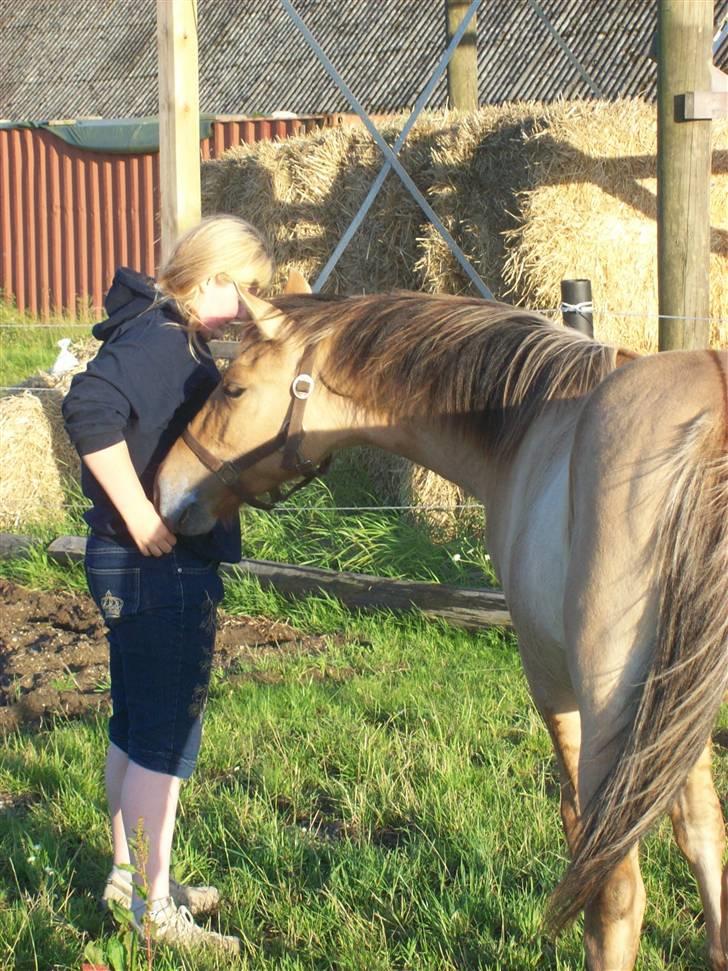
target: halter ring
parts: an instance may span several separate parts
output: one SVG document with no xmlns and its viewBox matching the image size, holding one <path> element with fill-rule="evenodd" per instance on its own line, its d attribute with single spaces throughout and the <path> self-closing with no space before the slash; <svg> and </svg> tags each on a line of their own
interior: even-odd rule
<svg viewBox="0 0 728 971">
<path fill-rule="evenodd" d="M 312 376 L 306 373 L 300 373 L 293 381 L 291 387 L 291 392 L 297 399 L 304 400 L 308 398 L 314 389 L 315 382 Z M 301 389 L 297 385 L 301 382 L 306 386 Z"/>
</svg>

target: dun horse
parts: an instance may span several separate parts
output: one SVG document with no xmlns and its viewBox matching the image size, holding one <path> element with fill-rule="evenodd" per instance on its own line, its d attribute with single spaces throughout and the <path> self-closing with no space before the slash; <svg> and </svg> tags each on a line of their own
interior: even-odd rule
<svg viewBox="0 0 728 971">
<path fill-rule="evenodd" d="M 477 299 L 399 293 L 346 298 L 289 294 L 269 302 L 245 297 L 251 319 L 244 325 L 240 351 L 211 398 L 170 453 L 158 476 L 158 507 L 172 529 L 188 534 L 203 531 L 246 501 L 253 501 L 297 476 L 313 477 L 331 453 L 344 446 L 367 443 L 404 456 L 461 485 L 486 505 L 488 549 L 506 594 L 532 696 L 551 734 L 560 770 L 562 818 L 572 861 L 548 908 L 551 928 L 557 931 L 585 908 L 585 949 L 591 971 L 631 970 L 636 959 L 645 898 L 638 862 L 638 842 L 665 810 L 670 813 L 676 838 L 697 879 L 704 909 L 709 961 L 714 971 L 728 969 L 728 941 L 721 942 L 721 858 L 725 830 L 710 771 L 709 737 L 728 679 L 728 352 L 670 352 L 639 358 L 557 326 L 537 314 Z"/>
</svg>

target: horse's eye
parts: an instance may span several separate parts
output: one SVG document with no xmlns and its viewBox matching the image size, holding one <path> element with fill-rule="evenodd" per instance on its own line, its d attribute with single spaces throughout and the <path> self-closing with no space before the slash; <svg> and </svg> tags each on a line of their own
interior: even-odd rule
<svg viewBox="0 0 728 971">
<path fill-rule="evenodd" d="M 242 386 L 230 383 L 228 384 L 224 384 L 222 389 L 225 396 L 231 398 L 237 398 L 241 397 L 245 390 Z"/>
</svg>

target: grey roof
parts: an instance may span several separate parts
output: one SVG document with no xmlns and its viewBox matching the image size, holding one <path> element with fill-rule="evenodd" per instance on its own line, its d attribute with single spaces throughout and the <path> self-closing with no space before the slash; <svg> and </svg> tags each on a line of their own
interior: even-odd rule
<svg viewBox="0 0 728 971">
<path fill-rule="evenodd" d="M 90 116 L 109 118 L 157 113 L 155 4 L 146 0 L 2 0 L 0 7 L 0 118 L 40 120 Z M 484 0 L 478 15 L 479 94 L 481 103 L 594 96 L 584 72 L 607 99 L 628 96 L 656 97 L 656 66 L 648 56 L 656 25 L 658 0 Z M 199 0 L 200 110 L 217 114 L 268 114 L 277 110 L 307 113 L 350 111 L 347 103 L 276 0 Z M 387 113 L 412 106 L 432 72 L 446 44 L 443 0 L 295 0 L 295 7 L 365 108 L 372 113 Z M 446 107 L 447 96 L 444 78 L 430 98 L 429 107 Z M 563 50 L 538 14 L 540 8 L 573 56 Z M 728 14 L 728 0 L 715 0 L 716 24 Z M 728 37 L 716 59 L 728 71 Z"/>
</svg>

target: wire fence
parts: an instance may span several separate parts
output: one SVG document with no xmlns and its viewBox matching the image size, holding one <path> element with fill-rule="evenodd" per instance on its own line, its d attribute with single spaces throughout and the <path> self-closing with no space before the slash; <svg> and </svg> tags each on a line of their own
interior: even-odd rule
<svg viewBox="0 0 728 971">
<path fill-rule="evenodd" d="M 456 514 L 467 510 L 473 512 L 485 512 L 482 504 L 474 500 L 466 503 L 439 504 L 415 503 L 410 504 L 358 505 L 344 506 L 306 505 L 275 506 L 270 512 L 278 515 L 335 513 L 340 514 L 369 513 L 380 512 L 425 514 L 430 513 Z M 622 311 L 594 308 L 593 313 L 595 317 L 618 317 L 708 322 L 718 325 L 728 324 L 728 318 L 662 314 L 648 311 Z M 0 326 L 0 331 L 4 329 L 39 329 L 44 330 L 55 329 L 82 329 L 88 331 L 92 325 L 80 323 L 14 323 L 2 322 Z M 42 395 L 48 393 L 57 395 L 62 392 L 58 386 L 37 386 L 21 384 L 0 387 L 0 395 L 27 393 Z M 553 317 L 561 317 L 563 307 L 536 308 L 536 312 Z"/>
<path fill-rule="evenodd" d="M 663 314 L 654 311 L 616 310 L 606 308 L 601 308 L 594 306 L 592 312 L 596 315 L 616 317 L 641 317 L 651 319 L 659 319 L 695 321 L 707 321 L 718 324 L 728 324 L 728 318 L 708 316 L 675 315 Z M 57 323 L 51 322 L 42 323 L 4 322 L 0 324 L 0 329 L 32 329 L 47 330 L 52 329 L 71 328 L 90 330 L 94 323 L 62 322 Z M 514 304 L 513 310 L 527 310 L 547 316 L 551 315 L 556 316 L 561 315 L 562 307 L 520 307 Z"/>
</svg>

